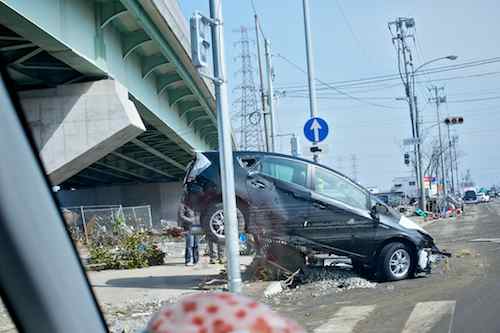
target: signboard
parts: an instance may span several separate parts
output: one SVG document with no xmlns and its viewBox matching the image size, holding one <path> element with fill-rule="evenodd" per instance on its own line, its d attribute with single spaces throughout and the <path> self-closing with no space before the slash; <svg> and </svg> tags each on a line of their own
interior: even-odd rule
<svg viewBox="0 0 500 333">
<path fill-rule="evenodd" d="M 309 145 L 301 145 L 301 155 L 304 156 L 310 156 L 311 154 L 311 150 L 310 152 L 311 146 Z M 321 153 L 325 155 L 329 154 L 330 152 L 330 146 L 326 143 L 322 143 L 324 144 L 320 144 L 317 146 L 321 149 Z"/>
<path fill-rule="evenodd" d="M 407 138 L 409 139 L 404 139 L 403 141 L 403 145 L 406 146 L 412 146 L 420 143 L 420 139 L 414 138 Z"/>
<path fill-rule="evenodd" d="M 315 117 L 310 119 L 305 123 L 304 128 L 304 134 L 307 140 L 311 142 L 315 142 L 317 143 L 323 141 L 327 137 L 329 132 L 329 128 L 327 123 L 323 118 Z"/>
</svg>

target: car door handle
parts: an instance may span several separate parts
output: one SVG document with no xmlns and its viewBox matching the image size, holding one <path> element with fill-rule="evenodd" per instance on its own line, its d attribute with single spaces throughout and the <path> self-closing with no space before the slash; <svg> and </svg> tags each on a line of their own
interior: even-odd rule
<svg viewBox="0 0 500 333">
<path fill-rule="evenodd" d="M 266 188 L 266 185 L 263 183 L 259 181 L 253 180 L 255 181 L 251 181 L 250 183 L 253 187 L 257 188 L 262 189 Z"/>
<path fill-rule="evenodd" d="M 319 202 L 315 202 L 314 201 L 313 206 L 320 209 L 325 209 L 326 207 L 327 206 Z"/>
<path fill-rule="evenodd" d="M 307 194 L 299 192 L 292 191 L 291 194 L 294 197 L 300 199 L 306 199 L 308 198 Z"/>
</svg>

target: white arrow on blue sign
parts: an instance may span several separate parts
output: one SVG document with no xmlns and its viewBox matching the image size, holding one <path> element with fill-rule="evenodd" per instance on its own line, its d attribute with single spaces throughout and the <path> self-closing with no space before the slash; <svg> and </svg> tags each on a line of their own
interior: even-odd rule
<svg viewBox="0 0 500 333">
<path fill-rule="evenodd" d="M 305 123 L 304 128 L 304 134 L 307 139 L 311 142 L 315 142 L 317 143 L 322 141 L 328 136 L 329 128 L 327 123 L 323 118 L 315 117 L 310 119 Z"/>
</svg>

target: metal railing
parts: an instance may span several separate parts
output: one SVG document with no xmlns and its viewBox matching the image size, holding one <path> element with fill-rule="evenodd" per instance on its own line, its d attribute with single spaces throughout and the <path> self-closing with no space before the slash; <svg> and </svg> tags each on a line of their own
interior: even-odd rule
<svg viewBox="0 0 500 333">
<path fill-rule="evenodd" d="M 124 229 L 131 232 L 138 231 L 147 231 L 152 229 L 151 205 L 135 206 L 109 205 L 111 206 L 83 206 L 61 207 L 62 213 L 67 226 L 73 240 L 87 244 L 94 243 L 100 243 L 103 239 L 108 238 L 117 232 L 118 229 Z"/>
</svg>

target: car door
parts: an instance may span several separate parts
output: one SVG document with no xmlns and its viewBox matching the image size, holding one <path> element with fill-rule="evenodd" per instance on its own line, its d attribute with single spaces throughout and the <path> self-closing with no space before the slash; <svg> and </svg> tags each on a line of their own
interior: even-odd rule
<svg viewBox="0 0 500 333">
<path fill-rule="evenodd" d="M 312 190 L 311 197 L 312 203 L 307 222 L 302 231 L 303 236 L 334 248 L 339 252 L 349 255 L 366 256 L 372 251 L 374 244 L 374 237 L 377 225 L 371 216 L 369 210 L 369 193 L 344 176 L 322 167 L 314 166 L 312 177 Z"/>
<path fill-rule="evenodd" d="M 291 236 L 298 225 L 302 226 L 307 217 L 310 206 L 310 192 L 307 186 L 307 163 L 289 158 L 281 157 L 269 156 L 261 159 L 253 170 L 249 174 L 247 182 L 247 187 L 252 208 L 252 214 L 256 220 L 256 225 L 277 236 Z"/>
</svg>

